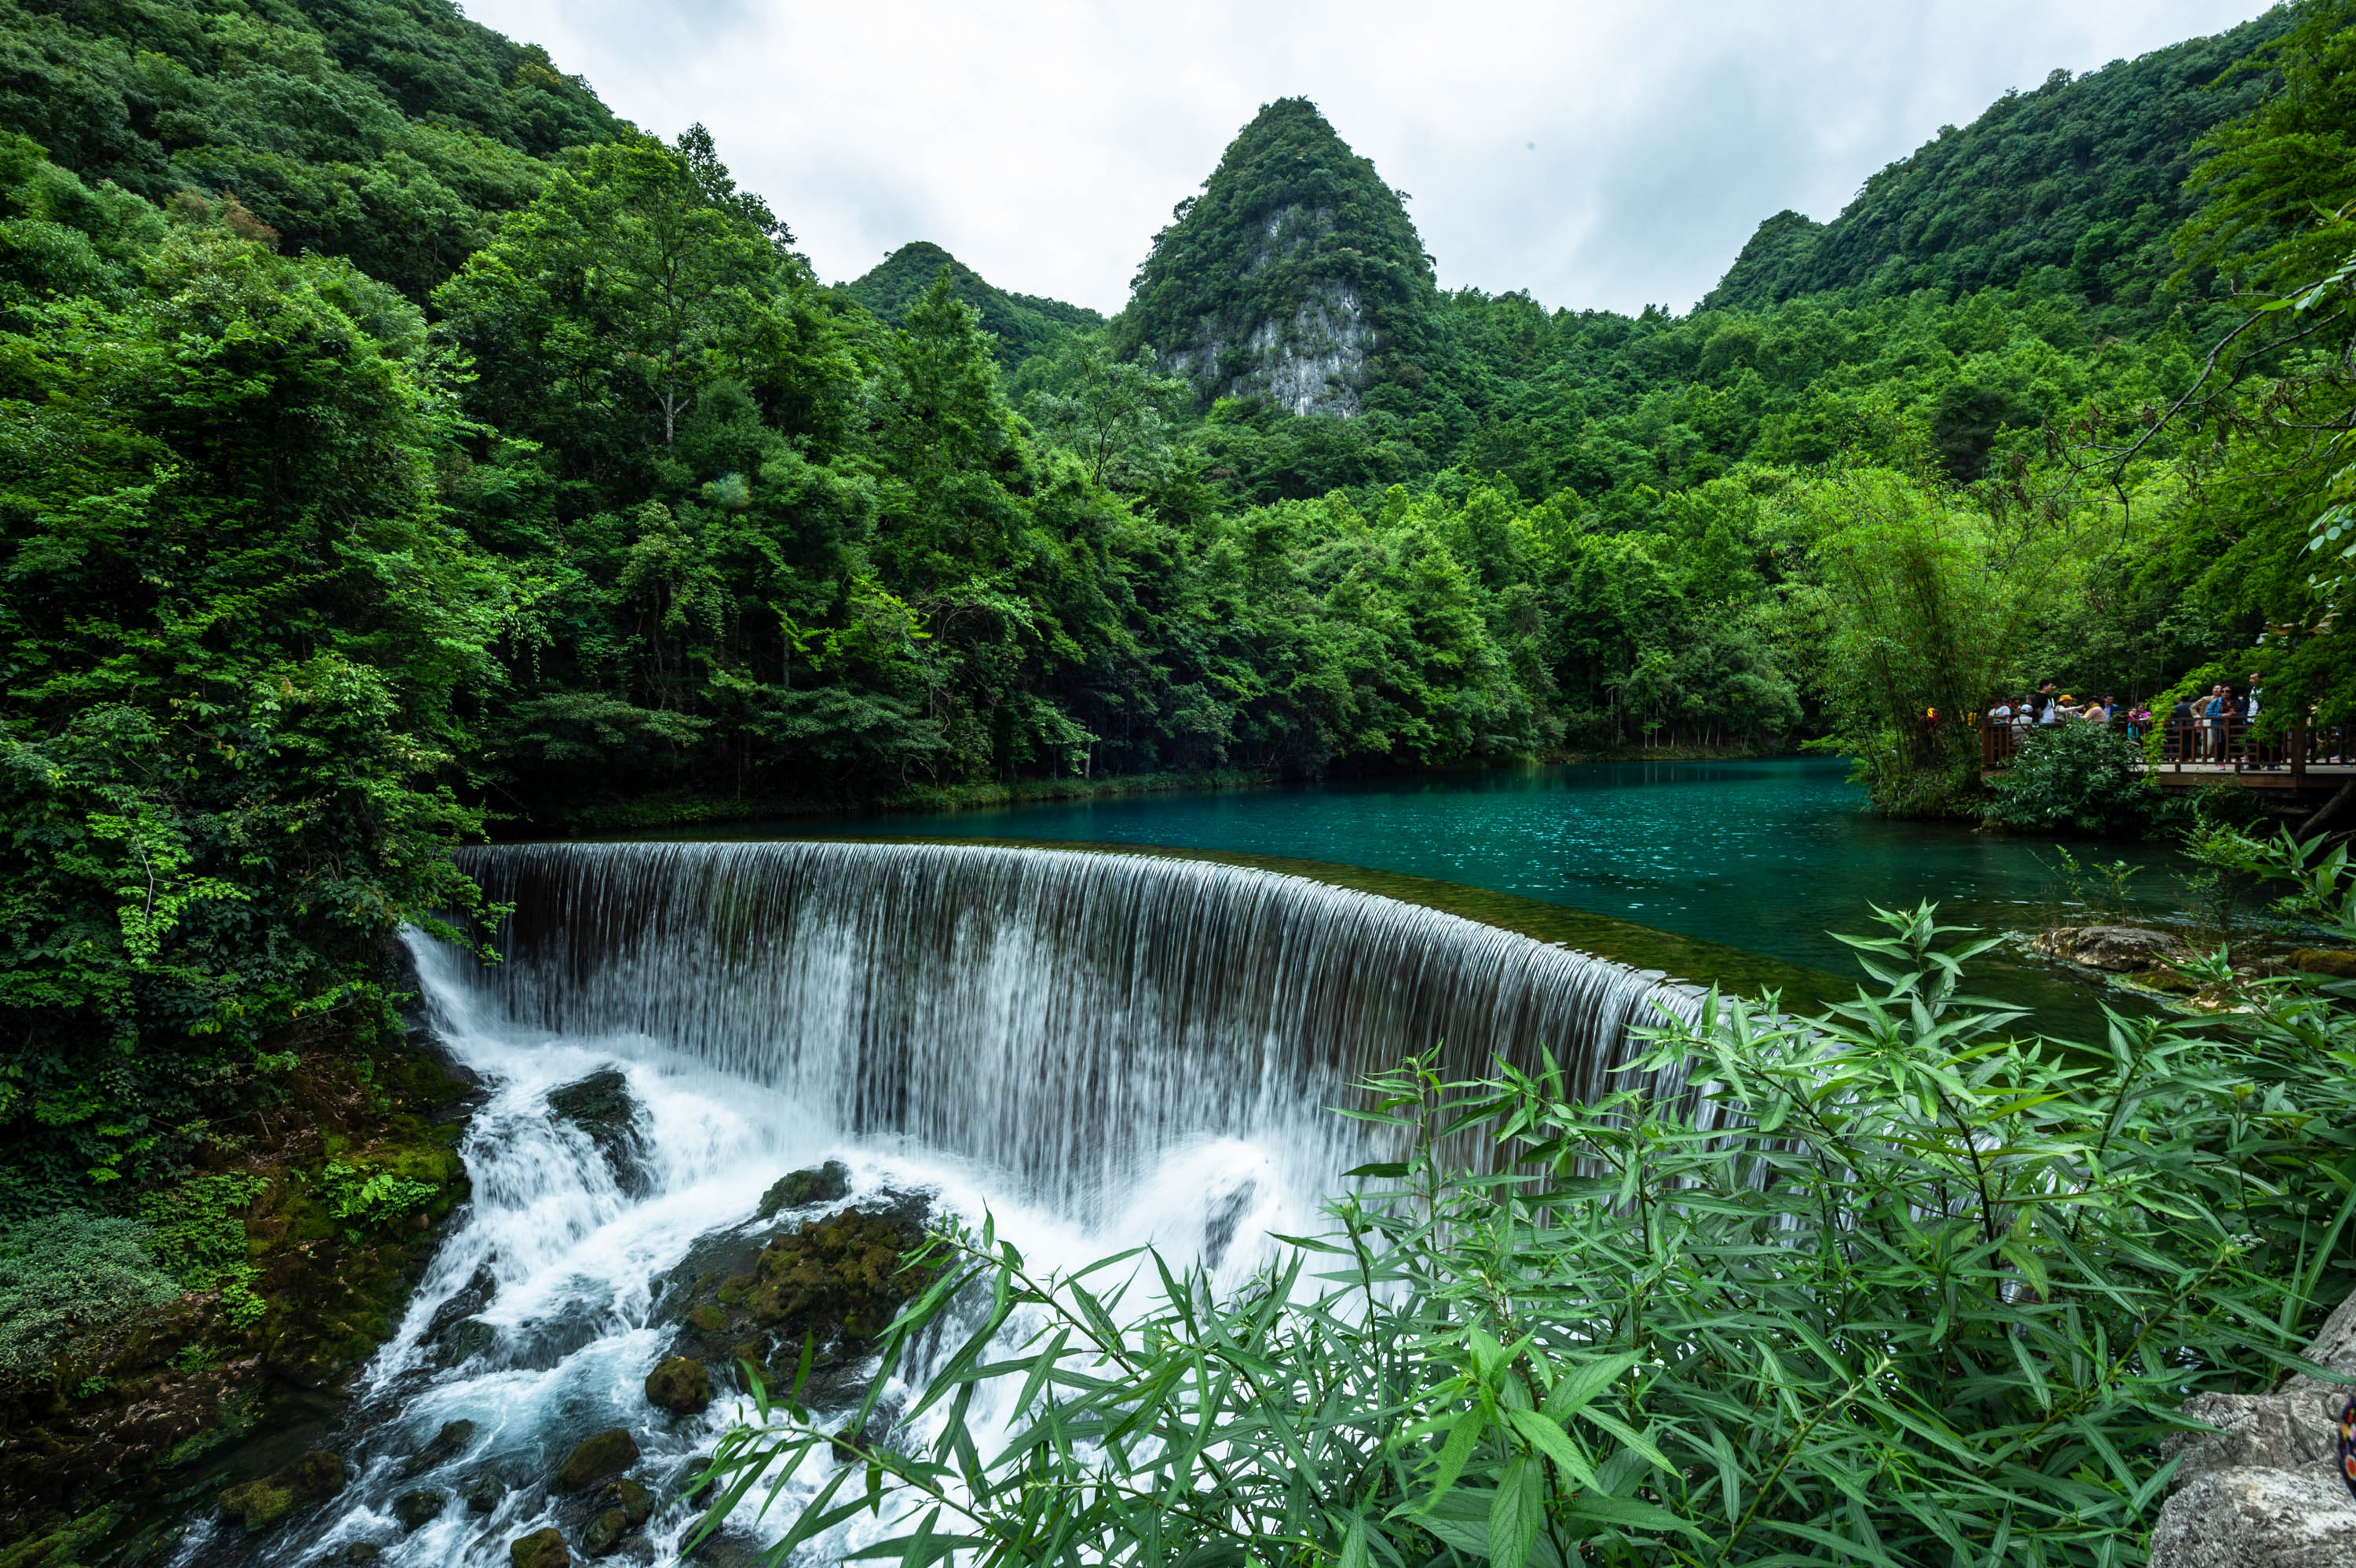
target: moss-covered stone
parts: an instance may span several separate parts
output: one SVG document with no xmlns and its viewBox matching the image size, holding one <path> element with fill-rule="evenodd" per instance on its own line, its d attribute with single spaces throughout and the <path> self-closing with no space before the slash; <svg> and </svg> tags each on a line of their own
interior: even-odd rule
<svg viewBox="0 0 2356 1568">
<path fill-rule="evenodd" d="M 570 1568 L 572 1559 L 562 1536 L 555 1528 L 547 1528 L 513 1541 L 509 1547 L 510 1568 Z"/>
<path fill-rule="evenodd" d="M 413 1531 L 441 1516 L 447 1505 L 448 1498 L 445 1493 L 434 1488 L 420 1488 L 401 1494 L 392 1499 L 390 1510 L 405 1533 Z"/>
<path fill-rule="evenodd" d="M 764 1195 L 758 1211 L 759 1219 L 769 1219 L 783 1210 L 839 1201 L 849 1192 L 848 1168 L 842 1161 L 830 1159 L 819 1167 L 797 1170 L 777 1180 Z"/>
<path fill-rule="evenodd" d="M 470 1514 L 486 1515 L 494 1512 L 507 1495 L 509 1488 L 506 1483 L 497 1476 L 487 1472 L 472 1477 L 461 1487 L 459 1495 Z"/>
<path fill-rule="evenodd" d="M 372 1029 L 348 1037 L 322 1030 L 284 1042 L 300 1060 L 283 1080 L 284 1101 L 217 1129 L 192 1158 L 198 1182 L 233 1177 L 254 1191 L 241 1215 L 242 1261 L 254 1271 L 230 1289 L 193 1290 L 85 1349 L 59 1372 L 67 1400 L 47 1381 L 0 1384 L 0 1542 L 42 1539 L 84 1510 L 119 1505 L 112 1542 L 136 1541 L 178 1526 L 190 1508 L 210 1509 L 223 1490 L 326 1438 L 348 1398 L 348 1378 L 393 1330 L 437 1243 L 436 1228 L 468 1190 L 458 1147 L 474 1087 L 423 1043 L 400 1043 Z M 434 1185 L 433 1200 L 386 1224 L 337 1218 L 317 1179 L 327 1160 Z M 167 1186 L 125 1195 L 133 1203 L 185 1197 Z"/>
<path fill-rule="evenodd" d="M 581 1535 L 582 1550 L 594 1558 L 603 1558 L 619 1550 L 628 1535 L 645 1524 L 653 1512 L 653 1497 L 647 1488 L 626 1477 L 601 1488 L 591 1502 L 592 1514 Z"/>
<path fill-rule="evenodd" d="M 703 1362 L 686 1356 L 671 1356 L 659 1362 L 645 1380 L 645 1393 L 650 1403 L 677 1414 L 697 1413 L 708 1408 L 712 1397 L 710 1377 Z"/>
<path fill-rule="evenodd" d="M 2287 955 L 2292 967 L 2302 972 L 2340 978 L 2356 978 L 2356 949 L 2329 949 L 2302 948 L 2294 950 Z"/>
<path fill-rule="evenodd" d="M 2137 972 L 2128 976 L 2128 983 L 2140 988 L 2169 995 L 2190 995 L 2198 988 L 2196 983 L 2173 968 L 2155 967 Z"/>
<path fill-rule="evenodd" d="M 728 1317 L 724 1309 L 713 1303 L 704 1303 L 693 1307 L 687 1315 L 687 1324 L 700 1333 L 715 1334 L 722 1332 L 728 1327 Z"/>
<path fill-rule="evenodd" d="M 348 1475 L 341 1456 L 320 1449 L 306 1453 L 270 1475 L 230 1488 L 220 1499 L 220 1511 L 250 1531 L 265 1528 L 293 1512 L 331 1497 L 342 1489 Z"/>
<path fill-rule="evenodd" d="M 567 1494 L 583 1491 L 628 1468 L 638 1461 L 641 1454 L 634 1438 L 626 1429 L 615 1428 L 593 1436 L 577 1445 L 561 1467 L 551 1490 Z"/>
<path fill-rule="evenodd" d="M 744 1304 L 753 1320 L 787 1341 L 836 1329 L 855 1342 L 873 1339 L 929 1277 L 926 1272 L 903 1267 L 903 1256 L 921 1241 L 921 1231 L 904 1215 L 846 1210 L 826 1220 L 805 1222 L 796 1232 L 776 1239 L 759 1255 L 753 1285 L 744 1293 Z"/>
</svg>

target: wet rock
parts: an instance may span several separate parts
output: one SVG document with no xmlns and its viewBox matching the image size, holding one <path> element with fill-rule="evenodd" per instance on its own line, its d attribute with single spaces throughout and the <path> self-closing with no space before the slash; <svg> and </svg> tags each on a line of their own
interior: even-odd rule
<svg viewBox="0 0 2356 1568">
<path fill-rule="evenodd" d="M 562 1536 L 555 1528 L 547 1528 L 511 1541 L 509 1551 L 511 1568 L 570 1568 L 572 1560 Z"/>
<path fill-rule="evenodd" d="M 2149 929 L 2119 925 L 2096 925 L 2083 927 L 2061 927 L 2042 933 L 2031 941 L 2032 950 L 2087 967 L 2122 973 L 2149 969 L 2189 955 L 2182 943 L 2169 933 Z"/>
<path fill-rule="evenodd" d="M 2303 948 L 2293 950 L 2287 956 L 2291 966 L 2298 971 L 2337 978 L 2356 978 L 2356 949 L 2326 949 Z"/>
<path fill-rule="evenodd" d="M 650 1403 L 677 1414 L 698 1413 L 708 1407 L 712 1398 L 710 1377 L 703 1362 L 685 1356 L 674 1355 L 659 1363 L 645 1380 L 645 1393 Z"/>
<path fill-rule="evenodd" d="M 723 1331 L 728 1326 L 727 1313 L 715 1303 L 705 1303 L 696 1307 L 687 1314 L 686 1321 L 690 1328 L 705 1334 L 715 1334 Z"/>
<path fill-rule="evenodd" d="M 461 1487 L 459 1496 L 470 1514 L 487 1515 L 495 1511 L 507 1495 L 509 1488 L 505 1481 L 487 1472 L 471 1478 Z"/>
<path fill-rule="evenodd" d="M 472 1444 L 477 1429 L 476 1424 L 469 1420 L 459 1419 L 445 1423 L 435 1435 L 405 1463 L 402 1473 L 404 1478 L 412 1478 L 440 1467 L 463 1455 Z"/>
<path fill-rule="evenodd" d="M 547 1101 L 552 1115 L 572 1124 L 586 1134 L 603 1155 L 619 1187 L 631 1197 L 645 1197 L 651 1188 L 645 1168 L 646 1147 L 637 1125 L 636 1104 L 628 1090 L 626 1076 L 617 1069 L 605 1069 L 576 1083 L 549 1092 Z"/>
<path fill-rule="evenodd" d="M 453 1367 L 488 1348 L 496 1339 L 496 1331 L 477 1318 L 497 1293 L 497 1282 L 487 1266 L 478 1267 L 466 1283 L 437 1308 L 420 1339 L 436 1365 Z"/>
<path fill-rule="evenodd" d="M 229 1488 L 220 1499 L 220 1512 L 251 1531 L 266 1527 L 290 1513 L 337 1494 L 346 1484 L 347 1473 L 342 1457 L 322 1449 L 304 1454 L 271 1475 Z"/>
<path fill-rule="evenodd" d="M 841 1160 L 830 1159 L 819 1167 L 797 1170 L 779 1179 L 763 1195 L 757 1216 L 766 1221 L 781 1211 L 838 1201 L 849 1193 L 848 1167 Z"/>
<path fill-rule="evenodd" d="M 824 1221 L 809 1221 L 763 1250 L 751 1276 L 728 1281 L 719 1293 L 722 1303 L 739 1302 L 752 1320 L 788 1342 L 834 1329 L 856 1343 L 873 1339 L 930 1277 L 928 1272 L 902 1267 L 903 1255 L 921 1242 L 922 1228 L 899 1212 L 874 1213 L 850 1208 Z"/>
<path fill-rule="evenodd" d="M 382 1556 L 382 1548 L 374 1542 L 363 1541 L 348 1542 L 327 1554 L 322 1561 L 329 1568 L 359 1568 L 377 1563 Z"/>
<path fill-rule="evenodd" d="M 401 1494 L 392 1499 L 390 1510 L 405 1533 L 413 1531 L 439 1518 L 447 1505 L 448 1496 L 438 1489 L 422 1488 Z"/>
<path fill-rule="evenodd" d="M 758 1538 L 724 1526 L 690 1548 L 701 1521 L 697 1520 L 683 1531 L 675 1545 L 682 1562 L 697 1564 L 701 1568 L 754 1568 L 765 1561 L 766 1549 Z"/>
<path fill-rule="evenodd" d="M 635 1481 L 625 1478 L 602 1487 L 592 1502 L 592 1514 L 580 1538 L 584 1551 L 592 1558 L 603 1558 L 619 1550 L 628 1535 L 644 1525 L 653 1513 L 653 1497 L 648 1488 Z"/>
<path fill-rule="evenodd" d="M 641 1454 L 634 1438 L 626 1429 L 615 1428 L 582 1441 L 568 1456 L 551 1488 L 559 1493 L 581 1492 L 637 1463 Z"/>
</svg>

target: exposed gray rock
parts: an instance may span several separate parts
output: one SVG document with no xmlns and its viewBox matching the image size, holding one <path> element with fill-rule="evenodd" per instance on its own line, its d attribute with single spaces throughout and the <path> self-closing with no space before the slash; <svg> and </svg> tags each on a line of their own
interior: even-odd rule
<svg viewBox="0 0 2356 1568">
<path fill-rule="evenodd" d="M 2149 1568 L 2346 1568 L 2356 1562 L 2356 1504 L 2330 1465 L 2319 1465 L 2297 1470 L 2242 1467 L 2205 1470 L 2177 1490 L 2168 1502 L 2154 1531 Z"/>
<path fill-rule="evenodd" d="M 1362 301 L 1346 283 L 1326 278 L 1307 283 L 1290 313 L 1262 319 L 1237 336 L 1222 334 L 1222 323 L 1206 317 L 1198 324 L 1195 344 L 1167 355 L 1164 368 L 1233 398 L 1259 398 L 1295 415 L 1323 414 L 1349 419 L 1360 411 L 1360 394 L 1378 337 Z M 1294 204 L 1269 216 L 1246 272 L 1256 274 L 1283 264 L 1301 264 L 1336 228 L 1336 213 L 1332 209 Z"/>
<path fill-rule="evenodd" d="M 2172 959 L 2188 956 L 2182 943 L 2168 933 L 2145 928 L 2117 925 L 2056 928 L 2039 934 L 2030 944 L 2035 951 L 2089 967 L 2118 972 L 2145 970 Z"/>
<path fill-rule="evenodd" d="M 2221 1430 L 2170 1440 L 2169 1451 L 2181 1456 L 2168 1501 L 2153 1531 L 2150 1568 L 2341 1568 L 2356 1563 L 2356 1502 L 2338 1473 L 2334 1442 L 2337 1405 L 2346 1390 L 2306 1373 L 2297 1373 L 2271 1395 L 2201 1395 L 2186 1403 L 2184 1413 Z M 2356 1376 L 2356 1295 L 2350 1296 L 2303 1353 L 2308 1362 Z"/>
</svg>

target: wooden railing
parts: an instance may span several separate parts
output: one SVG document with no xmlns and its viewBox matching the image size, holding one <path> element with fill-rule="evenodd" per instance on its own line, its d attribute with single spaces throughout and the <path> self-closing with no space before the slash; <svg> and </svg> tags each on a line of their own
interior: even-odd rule
<svg viewBox="0 0 2356 1568">
<path fill-rule="evenodd" d="M 2234 773 L 2263 773 L 2299 779 L 2310 766 L 2356 766 L 2356 728 L 2348 725 L 2300 726 L 2286 734 L 2265 738 L 2244 720 L 2155 720 L 2149 727 L 2130 725 L 2122 718 L 2112 722 L 2141 741 L 2152 728 L 2160 731 L 2156 763 L 2147 764 L 2167 772 L 2216 769 Z M 1997 772 L 2006 768 L 2030 730 L 1983 717 L 1979 721 L 1983 772 Z"/>
</svg>

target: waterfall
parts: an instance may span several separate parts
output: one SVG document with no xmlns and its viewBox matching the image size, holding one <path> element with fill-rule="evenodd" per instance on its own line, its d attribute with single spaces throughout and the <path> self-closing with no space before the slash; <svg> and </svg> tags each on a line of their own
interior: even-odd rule
<svg viewBox="0 0 2356 1568">
<path fill-rule="evenodd" d="M 730 842 L 526 846 L 474 851 L 466 864 L 492 900 L 516 907 L 497 942 L 505 960 L 473 978 L 517 1025 L 569 1036 L 641 1036 L 714 1070 L 780 1090 L 855 1137 L 892 1136 L 1001 1168 L 1067 1213 L 1088 1215 L 1175 1147 L 1204 1137 L 1236 1137 L 1280 1148 L 1301 1181 L 1320 1190 L 1365 1155 L 1355 1126 L 1333 1114 L 1363 1074 L 1435 1050 L 1451 1078 L 1481 1075 L 1498 1055 L 1527 1068 L 1547 1046 L 1582 1097 L 1616 1088 L 1632 1027 L 1693 1011 L 1692 993 L 1659 976 L 1448 914 L 1301 878 L 1211 862 L 1043 848 L 828 842 Z"/>
<path fill-rule="evenodd" d="M 988 1211 L 1036 1267 L 1074 1268 L 1147 1242 L 1233 1292 L 1278 1252 L 1271 1236 L 1316 1231 L 1345 1169 L 1387 1153 L 1365 1124 L 1335 1115 L 1365 1073 L 1428 1051 L 1451 1078 L 1479 1076 L 1497 1056 L 1527 1067 L 1548 1047 L 1578 1094 L 1620 1087 L 1633 1027 L 1695 1008 L 1693 993 L 1661 977 L 1451 915 L 1297 877 L 1204 861 L 1041 848 L 809 842 L 508 846 L 467 851 L 465 865 L 506 914 L 489 964 L 414 932 L 407 939 L 434 1033 L 485 1084 L 462 1147 L 473 1193 L 332 1441 L 350 1482 L 298 1527 L 254 1535 L 200 1519 L 173 1551 L 172 1568 L 503 1568 L 512 1541 L 548 1527 L 579 1542 L 586 1502 L 552 1495 L 549 1481 L 576 1443 L 619 1426 L 638 1445 L 634 1474 L 662 1500 L 627 1551 L 669 1564 L 697 1515 L 691 1480 L 740 1407 L 734 1392 L 700 1414 L 674 1418 L 648 1403 L 647 1374 L 684 1342 L 694 1282 L 743 1266 L 768 1236 L 840 1203 L 885 1208 L 911 1199 L 973 1221 Z M 762 1219 L 764 1195 L 785 1172 L 840 1159 L 847 1189 L 815 1208 Z M 626 1122 L 582 1122 L 573 1097 L 590 1082 L 620 1097 Z M 789 1510 L 732 1523 L 739 1547 L 775 1538 Z M 816 1561 L 851 1549 L 830 1536 Z"/>
</svg>

